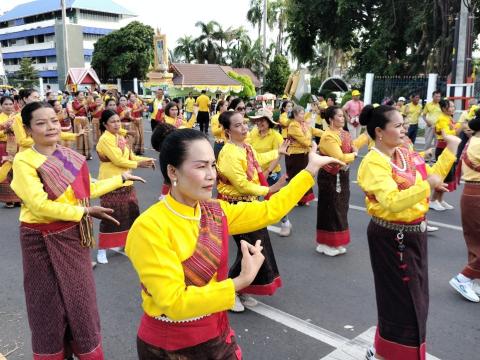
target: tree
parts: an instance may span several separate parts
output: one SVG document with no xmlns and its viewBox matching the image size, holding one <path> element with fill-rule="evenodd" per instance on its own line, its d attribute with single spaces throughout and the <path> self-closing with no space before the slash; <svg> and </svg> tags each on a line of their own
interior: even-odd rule
<svg viewBox="0 0 480 360">
<path fill-rule="evenodd" d="M 286 57 L 282 55 L 277 54 L 274 59 L 265 75 L 264 91 L 279 95 L 283 93 L 286 85 L 290 74 L 290 69 L 288 61 Z"/>
<path fill-rule="evenodd" d="M 27 88 L 31 88 L 38 84 L 38 80 L 39 78 L 38 73 L 32 64 L 32 58 L 22 58 L 20 62 L 20 68 L 10 80 L 13 86 Z"/>
<path fill-rule="evenodd" d="M 460 0 L 414 0 L 392 1 L 370 0 L 362 2 L 351 0 L 288 0 L 287 5 L 287 31 L 290 36 L 291 49 L 300 62 L 305 63 L 314 59 L 314 47 L 321 42 L 331 45 L 334 50 L 353 51 L 351 72 L 362 76 L 366 72 L 372 72 L 384 75 L 415 75 L 420 73 L 435 72 L 445 76 L 450 72 L 453 41 L 454 15 L 458 13 L 460 8 Z M 473 0 L 476 9 L 474 15 L 479 16 L 479 0 Z M 477 28 L 474 33 L 474 39 L 479 33 Z"/>
<path fill-rule="evenodd" d="M 179 38 L 177 41 L 177 45 L 174 50 L 174 55 L 179 58 L 182 58 L 184 62 L 189 63 L 191 63 L 195 58 L 195 42 L 192 36 L 187 35 L 183 35 L 185 36 Z"/>
<path fill-rule="evenodd" d="M 261 32 L 262 16 L 263 13 L 262 8 L 262 0 L 250 0 L 250 7 L 248 11 L 247 12 L 247 19 L 252 25 L 254 27 L 258 26 L 258 38 L 262 37 L 261 36 Z"/>
<path fill-rule="evenodd" d="M 94 49 L 92 61 L 92 65 L 103 82 L 116 78 L 131 79 L 135 78 L 144 79 L 154 58 L 153 41 L 154 31 L 152 27 L 136 21 L 130 23 L 126 26 L 99 39 L 94 45 Z"/>
<path fill-rule="evenodd" d="M 244 99 L 249 99 L 256 96 L 256 92 L 255 87 L 251 79 L 248 75 L 241 75 L 233 71 L 229 71 L 227 75 L 238 81 L 243 85 L 243 90 L 237 95 L 240 97 Z"/>
<path fill-rule="evenodd" d="M 214 21 L 210 21 L 207 23 L 201 22 L 203 21 L 199 21 L 194 25 L 201 29 L 201 34 L 195 41 L 197 42 L 196 53 L 196 58 L 198 63 L 202 64 L 206 62 L 210 64 L 214 64 L 219 62 L 220 58 L 219 52 L 220 53 L 218 44 L 216 42 L 216 35 L 220 26 L 218 22 Z"/>
</svg>

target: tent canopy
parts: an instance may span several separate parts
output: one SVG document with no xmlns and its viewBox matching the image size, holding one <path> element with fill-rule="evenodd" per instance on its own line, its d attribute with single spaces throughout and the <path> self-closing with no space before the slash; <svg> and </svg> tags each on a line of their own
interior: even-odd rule
<svg viewBox="0 0 480 360">
<path fill-rule="evenodd" d="M 331 77 L 327 79 L 321 84 L 319 91 L 321 93 L 324 91 L 329 91 L 336 92 L 334 91 L 347 92 L 349 89 L 348 84 L 341 78 L 339 77 Z"/>
</svg>

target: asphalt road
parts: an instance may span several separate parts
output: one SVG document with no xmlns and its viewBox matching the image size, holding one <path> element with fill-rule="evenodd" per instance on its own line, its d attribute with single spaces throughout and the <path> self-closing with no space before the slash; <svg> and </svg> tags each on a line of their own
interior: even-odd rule
<svg viewBox="0 0 480 360">
<path fill-rule="evenodd" d="M 295 208 L 289 216 L 294 229 L 290 238 L 281 238 L 271 231 L 271 237 L 284 285 L 273 297 L 257 297 L 262 303 L 256 312 L 247 310 L 244 314 L 230 314 L 230 320 L 242 348 L 245 359 L 306 359 L 363 359 L 366 341 L 360 343 L 361 351 L 352 351 L 350 357 L 334 357 L 335 353 L 349 353 L 349 343 L 359 343 L 359 339 L 370 336 L 376 323 L 376 311 L 373 283 L 366 237 L 366 228 L 370 218 L 361 209 L 364 205 L 363 195 L 357 185 L 352 182 L 349 218 L 352 240 L 346 255 L 331 258 L 315 253 L 315 237 L 316 203 L 308 207 Z M 453 226 L 453 228 L 443 227 L 429 237 L 430 310 L 429 314 L 427 348 L 429 353 L 440 359 L 479 359 L 480 327 L 480 305 L 465 301 L 448 286 L 448 280 L 462 268 L 466 260 L 466 251 L 462 234 L 459 207 L 460 189 L 445 197 L 456 208 L 450 211 L 429 213 L 429 220 Z M 136 332 L 141 312 L 138 280 L 127 258 L 121 254 L 109 253 L 109 264 L 96 266 L 95 273 L 105 355 L 106 359 L 125 360 L 136 359 Z M 14 350 L 7 359 L 32 359 L 22 282 L 22 264 L 18 235 L 18 210 L 0 208 L 0 354 Z M 157 200 L 161 183 L 161 172 L 141 169 L 136 173 L 146 179 L 149 183 L 136 185 L 141 210 L 145 209 Z M 98 162 L 95 158 L 89 164 L 92 175 L 97 176 Z M 352 169 L 351 180 L 356 178 L 357 161 Z M 229 253 L 232 260 L 235 254 L 234 245 Z M 157 156 L 149 149 L 147 156 Z M 262 311 L 269 314 L 260 315 Z"/>
</svg>

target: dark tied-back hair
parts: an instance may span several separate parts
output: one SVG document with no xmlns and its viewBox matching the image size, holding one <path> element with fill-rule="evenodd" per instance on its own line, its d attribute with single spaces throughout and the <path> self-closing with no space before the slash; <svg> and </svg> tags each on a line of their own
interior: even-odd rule
<svg viewBox="0 0 480 360">
<path fill-rule="evenodd" d="M 102 133 L 106 130 L 106 126 L 105 125 L 112 116 L 117 115 L 118 115 L 115 111 L 108 109 L 107 109 L 102 112 L 102 113 L 99 124 L 99 127 Z"/>
<path fill-rule="evenodd" d="M 341 109 L 340 107 L 335 105 L 336 106 L 329 106 L 325 111 L 325 119 L 326 121 L 330 126 L 331 122 L 331 121 L 335 116 L 338 110 L 342 110 Z"/>
<path fill-rule="evenodd" d="M 287 105 L 290 103 L 292 103 L 293 106 L 293 104 L 290 100 L 286 100 L 284 101 L 283 101 L 280 108 L 280 112 L 283 113 L 287 111 L 285 110 Z"/>
<path fill-rule="evenodd" d="M 36 92 L 38 91 L 32 88 L 28 88 L 26 89 L 21 89 L 19 92 L 20 99 L 22 100 L 29 97 L 32 93 Z"/>
<path fill-rule="evenodd" d="M 222 106 L 225 106 L 223 105 L 227 102 L 225 100 L 221 100 L 217 103 L 215 111 L 218 112 L 219 112 Z"/>
<path fill-rule="evenodd" d="M 170 116 L 170 111 L 172 107 L 176 107 L 180 112 L 180 110 L 178 105 L 179 104 L 173 101 L 170 101 L 165 107 L 165 108 L 164 112 L 166 116 Z"/>
<path fill-rule="evenodd" d="M 448 109 L 448 108 L 450 105 L 450 100 L 443 98 L 445 99 L 441 99 L 439 102 L 440 109 Z"/>
<path fill-rule="evenodd" d="M 390 116 L 392 112 L 397 111 L 394 107 L 386 105 L 381 105 L 377 107 L 373 107 L 372 105 L 366 105 L 363 109 L 359 117 L 360 124 L 367 127 L 367 131 L 370 137 L 375 140 L 375 128 L 380 127 L 383 131 L 389 121 L 390 123 Z"/>
<path fill-rule="evenodd" d="M 208 139 L 204 133 L 193 129 L 177 129 L 172 125 L 164 123 L 159 123 L 155 128 L 151 139 L 152 147 L 156 150 L 160 152 L 159 158 L 160 168 L 166 184 L 170 185 L 171 183 L 168 175 L 167 166 L 171 165 L 178 169 L 186 159 L 189 146 L 193 141 L 204 140 L 208 141 Z"/>
<path fill-rule="evenodd" d="M 21 112 L 21 116 L 23 125 L 27 128 L 31 128 L 31 124 L 32 116 L 33 112 L 39 109 L 44 108 L 51 108 L 53 107 L 49 104 L 44 102 L 31 102 L 33 103 L 26 104 L 23 108 Z"/>
<path fill-rule="evenodd" d="M 474 118 L 468 122 L 468 127 L 475 133 L 478 131 L 480 131 L 480 109 L 475 112 L 475 118 Z"/>
<path fill-rule="evenodd" d="M 240 98 L 236 98 L 234 99 L 229 103 L 228 110 L 236 110 L 237 106 L 242 102 L 244 101 Z"/>
</svg>

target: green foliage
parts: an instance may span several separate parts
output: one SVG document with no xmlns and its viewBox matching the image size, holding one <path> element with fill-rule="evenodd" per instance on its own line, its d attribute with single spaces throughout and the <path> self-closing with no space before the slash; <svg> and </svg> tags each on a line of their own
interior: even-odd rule
<svg viewBox="0 0 480 360">
<path fill-rule="evenodd" d="M 32 64 L 32 58 L 23 58 L 20 62 L 20 69 L 16 72 L 14 76 L 9 79 L 10 83 L 15 87 L 31 88 L 38 85 L 38 80 L 39 78 L 38 73 Z"/>
<path fill-rule="evenodd" d="M 311 90 L 312 94 L 317 95 L 319 95 L 319 90 L 321 85 L 323 81 L 322 80 L 319 76 L 312 76 L 310 82 L 311 86 Z"/>
<path fill-rule="evenodd" d="M 154 58 L 153 47 L 153 41 L 154 31 L 152 27 L 143 24 L 137 21 L 134 21 L 124 27 L 101 38 L 95 43 L 92 61 L 92 66 L 96 71 L 102 82 L 106 82 L 110 79 L 122 78 L 123 79 L 134 79 L 132 78 L 144 79 Z"/>
<path fill-rule="evenodd" d="M 288 0 L 287 5 L 287 28 L 292 53 L 303 63 L 315 61 L 315 47 L 322 43 L 328 43 L 335 49 L 353 52 L 351 73 L 363 76 L 367 71 L 383 75 L 415 75 L 421 73 L 436 72 L 443 76 L 450 72 L 453 41 L 454 16 L 459 12 L 461 0 L 414 0 L 392 1 L 371 0 L 360 2 L 352 0 Z M 480 0 L 472 0 L 473 5 L 476 5 L 474 15 L 478 17 L 480 10 Z M 478 29 L 474 29 L 474 39 L 478 34 Z"/>
<path fill-rule="evenodd" d="M 249 99 L 256 96 L 255 86 L 254 85 L 250 77 L 246 75 L 241 75 L 233 71 L 229 71 L 228 76 L 240 82 L 243 86 L 243 90 L 237 95 L 240 97 L 244 99 Z"/>
<path fill-rule="evenodd" d="M 284 94 L 283 93 L 290 74 L 290 69 L 289 64 L 287 58 L 282 55 L 276 55 L 269 68 L 265 75 L 264 88 L 265 92 L 269 92 L 278 95 Z"/>
<path fill-rule="evenodd" d="M 307 107 L 308 103 L 310 103 L 312 100 L 312 94 L 310 93 L 304 93 L 298 102 L 299 105 L 305 108 Z"/>
<path fill-rule="evenodd" d="M 346 102 L 352 99 L 352 91 L 348 91 L 350 92 L 345 93 L 342 98 L 340 105 L 341 106 L 345 105 Z"/>
</svg>

